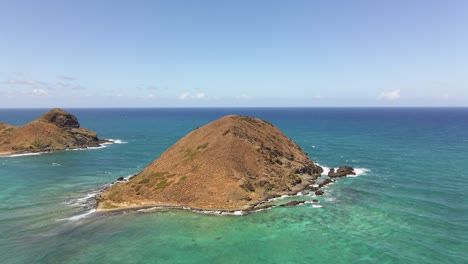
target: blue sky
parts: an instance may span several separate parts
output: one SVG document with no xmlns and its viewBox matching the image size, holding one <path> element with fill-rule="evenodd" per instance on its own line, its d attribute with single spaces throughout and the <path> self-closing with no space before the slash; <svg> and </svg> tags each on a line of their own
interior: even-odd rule
<svg viewBox="0 0 468 264">
<path fill-rule="evenodd" d="M 209 1 L 14 1 L 0 0 L 0 107 L 149 107 L 280 106 L 468 106 L 468 1 L 416 1 Z"/>
</svg>

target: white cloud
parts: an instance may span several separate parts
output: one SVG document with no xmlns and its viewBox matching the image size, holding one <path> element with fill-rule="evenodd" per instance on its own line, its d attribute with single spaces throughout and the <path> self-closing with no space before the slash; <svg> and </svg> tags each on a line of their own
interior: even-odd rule
<svg viewBox="0 0 468 264">
<path fill-rule="evenodd" d="M 37 96 L 44 96 L 48 95 L 48 92 L 46 90 L 40 89 L 33 89 L 31 93 L 32 95 Z"/>
<path fill-rule="evenodd" d="M 190 98 L 190 93 L 186 92 L 182 93 L 181 96 L 180 94 L 178 98 L 181 100 L 191 99 Z"/>
<path fill-rule="evenodd" d="M 28 86 L 47 86 L 47 83 L 39 81 L 34 80 L 22 79 L 10 79 L 4 82 L 11 85 Z"/>
<path fill-rule="evenodd" d="M 150 93 L 152 94 L 148 94 L 148 95 L 143 98 L 145 99 L 158 99 L 158 96 L 156 94 Z"/>
<path fill-rule="evenodd" d="M 192 95 L 192 94 L 188 92 L 184 92 L 178 96 L 178 99 L 183 100 L 189 100 L 193 99 L 197 100 L 210 99 L 206 94 L 202 92 L 198 92 L 198 93 Z"/>
<path fill-rule="evenodd" d="M 397 89 L 392 91 L 386 92 L 382 92 L 379 97 L 379 99 L 390 100 L 395 100 L 400 98 L 400 89 Z"/>
<path fill-rule="evenodd" d="M 201 99 L 206 98 L 206 95 L 203 93 L 197 93 L 194 97 L 197 99 Z"/>
<path fill-rule="evenodd" d="M 73 77 L 59 76 L 60 81 L 56 82 L 47 82 L 38 80 L 30 79 L 9 79 L 2 82 L 11 86 L 12 87 L 24 88 L 28 89 L 49 90 L 82 90 L 86 88 L 76 82 L 77 79 Z"/>
</svg>

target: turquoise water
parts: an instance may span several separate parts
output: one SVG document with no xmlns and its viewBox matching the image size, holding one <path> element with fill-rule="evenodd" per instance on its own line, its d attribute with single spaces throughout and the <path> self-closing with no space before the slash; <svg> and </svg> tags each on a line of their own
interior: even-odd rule
<svg viewBox="0 0 468 264">
<path fill-rule="evenodd" d="M 42 155 L 0 158 L 0 263 L 326 263 L 468 263 L 468 227 L 468 112 L 468 108 L 376 109 L 317 108 L 307 109 L 67 109 L 77 116 L 82 126 L 97 131 L 101 138 L 116 139 L 118 143 L 98 149 L 63 151 Z M 302 147 L 319 164 L 330 167 L 348 164 L 361 169 L 363 173 L 357 177 L 341 179 L 326 189 L 326 195 L 319 198 L 321 209 L 310 204 L 288 208 L 278 208 L 242 216 L 222 216 L 198 214 L 185 211 L 107 213 L 92 213 L 92 195 L 119 177 L 137 173 L 179 139 L 190 131 L 224 115 L 233 113 L 257 116 L 272 122 Z M 0 121 L 20 125 L 37 118 L 46 109 L 1 109 Z"/>
</svg>

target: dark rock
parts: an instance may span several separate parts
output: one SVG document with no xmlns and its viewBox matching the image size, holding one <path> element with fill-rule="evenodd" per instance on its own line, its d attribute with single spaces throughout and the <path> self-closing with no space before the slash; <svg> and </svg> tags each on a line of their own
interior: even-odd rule
<svg viewBox="0 0 468 264">
<path fill-rule="evenodd" d="M 328 176 L 332 178 L 337 177 L 343 177 L 349 175 L 353 175 L 357 174 L 355 173 L 353 168 L 349 166 L 341 166 L 335 171 L 334 167 L 333 169 L 332 167 L 328 173 Z"/>
<path fill-rule="evenodd" d="M 323 172 L 323 168 L 317 165 L 313 164 L 312 165 L 308 165 L 303 168 L 299 169 L 296 169 L 295 173 L 298 174 L 318 175 L 319 175 Z"/>
<path fill-rule="evenodd" d="M 328 178 L 324 180 L 323 181 L 323 182 L 319 184 L 319 188 L 321 188 L 325 186 L 330 183 L 334 182 L 335 181 Z"/>
<path fill-rule="evenodd" d="M 315 187 L 309 186 L 308 189 L 313 192 L 314 192 L 320 189 L 318 188 L 320 187 Z"/>
<path fill-rule="evenodd" d="M 291 201 L 289 202 L 288 202 L 284 204 L 279 205 L 279 207 L 290 207 L 299 205 L 305 203 L 305 201 Z"/>
<path fill-rule="evenodd" d="M 312 202 L 314 203 L 318 203 L 319 201 L 315 199 L 313 199 Z"/>
<path fill-rule="evenodd" d="M 79 128 L 80 126 L 79 122 L 75 116 L 65 111 L 56 108 L 51 110 L 42 116 L 42 120 L 52 123 L 59 127 L 64 128 Z"/>
<path fill-rule="evenodd" d="M 117 178 L 117 181 L 123 181 L 126 179 L 124 177 L 121 177 Z"/>
<path fill-rule="evenodd" d="M 254 192 L 255 190 L 251 183 L 247 181 L 244 184 L 240 185 L 240 187 L 247 191 Z"/>
<path fill-rule="evenodd" d="M 322 195 L 325 193 L 323 191 L 319 190 L 318 189 L 315 193 L 315 195 L 320 196 L 318 195 Z"/>
</svg>

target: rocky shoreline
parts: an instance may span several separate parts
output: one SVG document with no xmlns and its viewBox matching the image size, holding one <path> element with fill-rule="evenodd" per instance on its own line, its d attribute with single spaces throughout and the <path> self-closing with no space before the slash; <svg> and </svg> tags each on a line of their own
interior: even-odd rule
<svg viewBox="0 0 468 264">
<path fill-rule="evenodd" d="M 291 207 L 300 206 L 306 204 L 318 204 L 321 202 L 317 199 L 307 200 L 295 200 L 279 204 L 267 204 L 277 200 L 303 196 L 315 197 L 324 195 L 326 193 L 321 189 L 328 185 L 337 181 L 335 178 L 342 178 L 351 175 L 356 175 L 353 167 L 349 166 L 339 166 L 335 172 L 335 168 L 330 168 L 326 178 L 320 183 L 316 184 L 314 179 L 311 184 L 306 185 L 303 189 L 297 192 L 289 192 L 282 194 L 273 195 L 266 200 L 249 207 L 229 210 L 219 209 L 210 209 L 210 210 L 185 206 L 161 204 L 157 205 L 149 205 L 121 208 L 101 209 L 95 208 L 96 212 L 107 213 L 132 212 L 130 211 L 145 212 L 149 212 L 169 210 L 184 210 L 196 213 L 215 215 L 245 215 L 256 212 L 282 207 Z M 111 184 L 101 189 L 100 193 L 111 187 L 115 184 L 128 181 L 139 174 L 134 174 L 127 177 L 119 177 Z M 97 205 L 97 201 L 100 194 L 96 194 L 94 205 Z"/>
<path fill-rule="evenodd" d="M 75 116 L 61 109 L 56 108 L 47 112 L 35 120 L 19 127 L 0 123 L 0 154 L 5 155 L 20 154 L 39 153 L 43 152 L 45 153 L 60 150 L 99 147 L 106 143 L 110 143 L 110 140 L 99 139 L 96 133 L 87 129 L 82 127 Z"/>
</svg>

